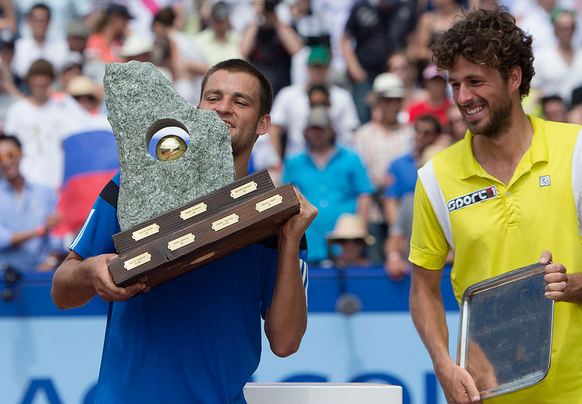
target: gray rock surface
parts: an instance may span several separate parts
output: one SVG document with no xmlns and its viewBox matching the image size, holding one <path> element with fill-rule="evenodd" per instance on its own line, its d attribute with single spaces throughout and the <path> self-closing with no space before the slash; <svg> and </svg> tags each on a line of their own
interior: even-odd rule
<svg viewBox="0 0 582 404">
<path fill-rule="evenodd" d="M 108 117 L 117 141 L 120 167 L 120 188 L 118 202 L 118 217 L 121 230 L 125 230 L 166 211 L 231 183 L 235 178 L 230 132 L 215 112 L 196 109 L 178 94 L 167 79 L 150 63 L 132 61 L 124 64 L 112 63 L 107 65 L 104 80 L 106 105 L 109 111 Z M 148 153 L 147 132 L 154 123 L 167 119 L 179 121 L 190 135 L 189 147 L 182 157 L 174 161 L 158 161 Z"/>
</svg>

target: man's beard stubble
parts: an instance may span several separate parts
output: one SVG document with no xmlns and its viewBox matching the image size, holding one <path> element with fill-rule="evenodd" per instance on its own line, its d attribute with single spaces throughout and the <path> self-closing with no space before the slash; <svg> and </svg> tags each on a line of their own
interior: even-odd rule
<svg viewBox="0 0 582 404">
<path fill-rule="evenodd" d="M 501 136 L 511 128 L 511 115 L 513 106 L 513 102 L 510 96 L 506 95 L 503 100 L 499 100 L 503 103 L 499 107 L 493 108 L 489 103 L 490 113 L 490 119 L 480 128 L 473 128 L 470 121 L 468 125 L 471 132 L 476 135 L 482 135 L 489 138 L 496 138 Z"/>
</svg>

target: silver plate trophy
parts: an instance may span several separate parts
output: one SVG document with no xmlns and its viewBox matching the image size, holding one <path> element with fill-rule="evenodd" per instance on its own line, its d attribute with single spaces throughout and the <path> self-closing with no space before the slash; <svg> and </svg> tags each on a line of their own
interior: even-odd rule
<svg viewBox="0 0 582 404">
<path fill-rule="evenodd" d="M 546 265 L 532 264 L 475 284 L 466 289 L 462 297 L 458 345 L 458 365 L 469 372 L 475 381 L 482 399 L 489 398 L 508 393 L 534 385 L 544 379 L 550 368 L 554 310 L 554 301 L 544 297 L 546 283 L 544 279 Z"/>
</svg>

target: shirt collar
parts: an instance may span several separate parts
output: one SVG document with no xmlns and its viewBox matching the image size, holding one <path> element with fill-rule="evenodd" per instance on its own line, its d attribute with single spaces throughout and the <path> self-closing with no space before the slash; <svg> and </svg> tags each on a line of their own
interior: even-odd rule
<svg viewBox="0 0 582 404">
<path fill-rule="evenodd" d="M 530 161 L 523 162 L 530 168 L 538 162 L 549 161 L 549 153 L 546 133 L 545 132 L 545 121 L 527 114 L 532 124 L 534 134 L 532 139 L 532 143 L 525 157 Z M 461 161 L 460 176 L 461 179 L 466 179 L 472 176 L 486 176 L 487 174 L 474 157 L 472 150 L 472 139 L 475 135 L 468 130 L 463 140 Z"/>
</svg>

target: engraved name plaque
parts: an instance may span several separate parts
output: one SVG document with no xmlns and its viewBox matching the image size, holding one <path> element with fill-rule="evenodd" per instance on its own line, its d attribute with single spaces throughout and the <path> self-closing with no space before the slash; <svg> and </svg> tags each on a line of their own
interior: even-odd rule
<svg viewBox="0 0 582 404">
<path fill-rule="evenodd" d="M 163 214 L 153 219 L 160 229 L 157 233 L 146 238 L 146 242 L 136 243 L 121 243 L 125 249 L 118 249 L 120 258 L 109 262 L 109 270 L 116 285 L 124 287 L 139 281 L 147 284 L 144 293 L 164 283 L 250 245 L 277 234 L 279 229 L 290 217 L 299 212 L 299 202 L 292 186 L 288 184 L 275 188 L 262 186 L 260 179 L 254 182 L 259 186 L 255 190 L 239 197 L 230 204 L 223 204 L 217 210 L 213 198 L 233 199 L 230 196 L 231 191 L 241 186 L 233 183 L 201 198 L 185 206 Z M 207 205 L 207 211 L 193 216 L 184 221 L 180 213 L 203 205 Z M 242 185 L 249 184 L 249 175 Z M 150 226 L 144 223 L 138 229 Z"/>
</svg>

